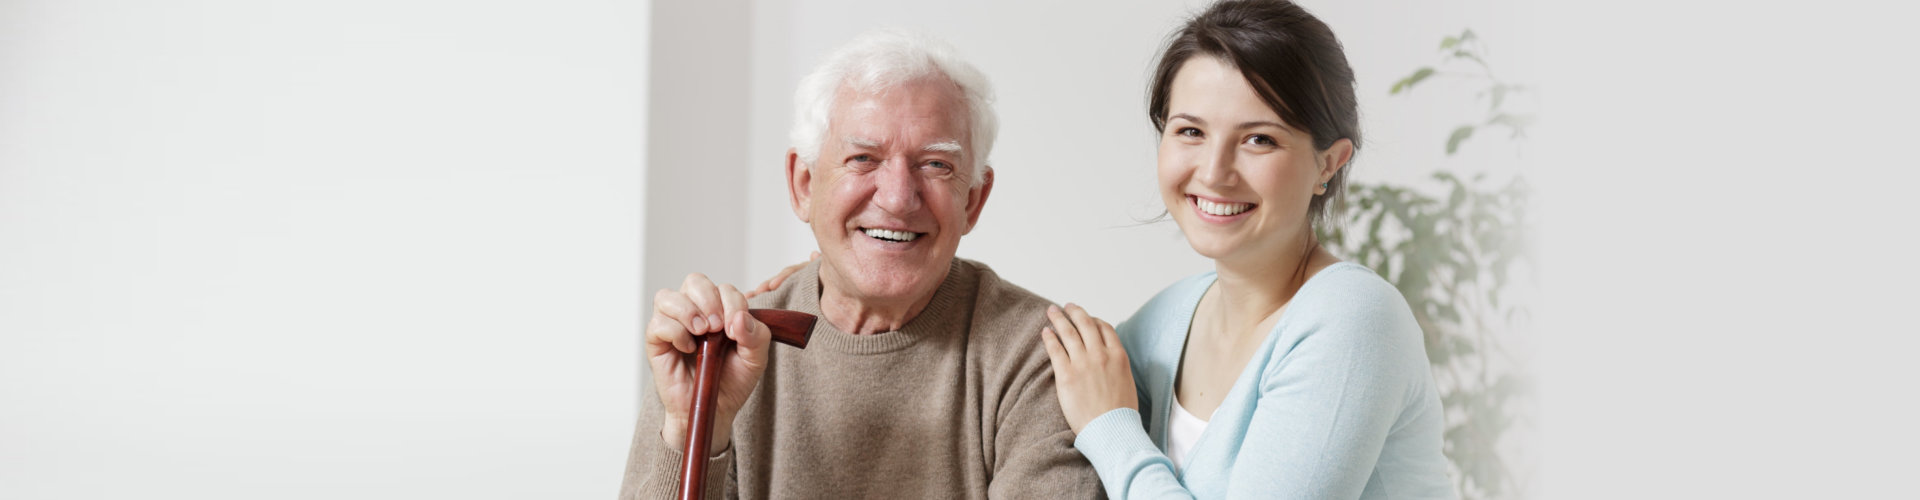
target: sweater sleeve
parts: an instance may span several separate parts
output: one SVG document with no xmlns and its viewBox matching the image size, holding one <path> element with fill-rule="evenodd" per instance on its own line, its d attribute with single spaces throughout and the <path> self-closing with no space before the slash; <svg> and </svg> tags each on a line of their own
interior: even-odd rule
<svg viewBox="0 0 1920 500">
<path fill-rule="evenodd" d="M 1020 351 L 1017 376 L 1012 377 L 1000 407 L 994 440 L 997 458 L 988 490 L 989 499 L 1040 498 L 1055 500 L 1100 497 L 1099 478 L 1087 461 L 1073 446 L 1073 435 L 1059 406 L 1049 362 L 1038 342 L 1039 335 L 1031 335 L 1031 348 Z M 1031 329 L 1036 333 L 1040 327 L 1036 325 Z"/>
<path fill-rule="evenodd" d="M 668 446 L 660 436 L 664 418 L 664 410 L 657 393 L 652 390 L 643 390 L 642 406 L 631 445 L 629 459 L 619 495 L 620 500 L 665 499 L 677 498 L 680 487 L 680 468 L 685 456 L 683 452 Z M 733 447 L 731 443 L 724 451 L 708 459 L 705 498 L 718 499 L 736 498 L 738 494 L 736 490 Z"/>
</svg>

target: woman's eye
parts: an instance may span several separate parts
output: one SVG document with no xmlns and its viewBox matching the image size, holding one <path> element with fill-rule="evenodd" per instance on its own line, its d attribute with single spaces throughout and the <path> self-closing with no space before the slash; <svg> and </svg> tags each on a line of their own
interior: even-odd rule
<svg viewBox="0 0 1920 500">
<path fill-rule="evenodd" d="M 1195 138 L 1199 137 L 1203 134 L 1196 128 L 1190 127 L 1180 127 L 1175 130 L 1175 134 L 1182 137 Z"/>
<path fill-rule="evenodd" d="M 1246 143 L 1251 145 L 1266 146 L 1277 146 L 1277 142 L 1271 137 L 1264 135 L 1253 135 L 1247 138 Z"/>
</svg>

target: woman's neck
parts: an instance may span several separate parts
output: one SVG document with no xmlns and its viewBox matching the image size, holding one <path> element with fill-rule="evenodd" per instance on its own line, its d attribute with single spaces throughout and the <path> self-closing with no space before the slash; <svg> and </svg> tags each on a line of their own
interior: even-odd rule
<svg viewBox="0 0 1920 500">
<path fill-rule="evenodd" d="M 1257 326 L 1274 317 L 1294 296 L 1312 272 L 1325 265 L 1317 261 L 1332 259 L 1310 239 L 1291 246 L 1291 250 L 1273 258 L 1240 261 L 1216 260 L 1217 281 L 1214 287 L 1213 307 L 1203 313 L 1214 315 L 1214 324 L 1224 333 L 1234 336 L 1250 333 L 1263 333 Z"/>
</svg>

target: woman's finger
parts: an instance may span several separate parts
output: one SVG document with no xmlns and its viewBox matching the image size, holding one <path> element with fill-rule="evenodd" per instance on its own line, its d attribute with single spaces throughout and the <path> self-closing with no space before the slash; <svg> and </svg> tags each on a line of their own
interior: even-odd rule
<svg viewBox="0 0 1920 500">
<path fill-rule="evenodd" d="M 1068 354 L 1069 359 L 1076 359 L 1083 353 L 1086 348 L 1080 334 L 1060 308 L 1050 305 L 1047 311 L 1047 315 L 1052 325 L 1052 329 Z"/>
<path fill-rule="evenodd" d="M 803 268 L 812 261 L 819 257 L 819 253 L 816 251 L 810 255 L 808 261 L 792 265 L 787 266 L 776 272 L 774 276 L 763 282 L 754 289 L 744 294 L 748 298 L 752 298 L 762 293 L 769 292 L 780 287 L 784 282 L 788 278 Z"/>
<path fill-rule="evenodd" d="M 1057 335 L 1050 327 L 1043 327 L 1041 334 L 1043 338 L 1043 344 L 1048 355 L 1054 372 L 1057 378 L 1063 369 L 1069 361 L 1068 355 L 1063 346 L 1061 345 Z"/>
<path fill-rule="evenodd" d="M 1100 329 L 1095 319 L 1090 316 L 1082 307 L 1076 304 L 1068 303 L 1065 312 L 1074 324 L 1076 331 L 1080 333 L 1083 342 L 1089 350 L 1105 349 L 1106 345 Z"/>
<path fill-rule="evenodd" d="M 1096 318 L 1101 331 L 1103 340 L 1111 351 L 1119 351 L 1124 355 L 1124 347 L 1117 337 L 1117 332 L 1113 326 L 1107 322 Z"/>
</svg>

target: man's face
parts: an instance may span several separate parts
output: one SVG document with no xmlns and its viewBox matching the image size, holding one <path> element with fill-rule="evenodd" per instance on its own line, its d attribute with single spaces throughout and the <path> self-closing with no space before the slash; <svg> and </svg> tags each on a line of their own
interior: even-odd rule
<svg viewBox="0 0 1920 500">
<path fill-rule="evenodd" d="M 961 237 L 972 230 L 993 182 L 990 169 L 978 186 L 971 182 L 973 156 L 967 111 L 956 86 L 943 78 L 922 78 L 878 92 L 856 92 L 842 87 L 831 110 L 828 131 L 813 165 L 805 165 L 789 152 L 789 185 L 796 214 L 810 224 L 824 258 L 820 273 L 824 284 L 837 287 L 836 292 L 860 299 L 910 302 L 930 295 L 944 278 Z"/>
</svg>

